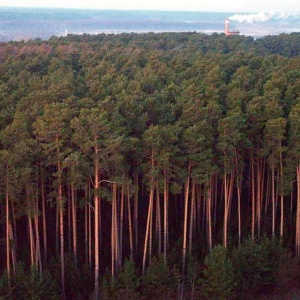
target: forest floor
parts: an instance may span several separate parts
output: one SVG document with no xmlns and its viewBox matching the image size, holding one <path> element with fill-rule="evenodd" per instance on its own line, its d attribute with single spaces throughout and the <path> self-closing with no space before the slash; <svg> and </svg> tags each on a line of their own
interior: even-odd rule
<svg viewBox="0 0 300 300">
<path fill-rule="evenodd" d="M 300 300 L 300 288 L 294 288 L 289 291 L 285 292 L 281 292 L 277 290 L 273 291 L 273 292 L 271 291 L 267 294 L 258 297 L 254 297 L 257 299 L 255 300 Z"/>
</svg>

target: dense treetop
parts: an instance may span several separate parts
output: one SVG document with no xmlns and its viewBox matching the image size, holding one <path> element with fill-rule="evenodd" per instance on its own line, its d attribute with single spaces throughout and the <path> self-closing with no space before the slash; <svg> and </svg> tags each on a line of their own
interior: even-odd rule
<svg viewBox="0 0 300 300">
<path fill-rule="evenodd" d="M 106 270 L 126 286 L 123 266 L 135 278 L 127 258 L 132 257 L 144 277 L 154 271 L 150 267 L 174 263 L 180 270 L 170 272 L 183 278 L 189 274 L 188 259 L 192 254 L 203 260 L 216 244 L 223 244 L 223 248 L 238 247 L 249 235 L 252 242 L 264 235 L 279 240 L 292 250 L 298 260 L 300 256 L 300 63 L 299 50 L 300 34 L 269 36 L 257 40 L 243 36 L 207 35 L 196 33 L 148 33 L 144 34 L 94 35 L 69 35 L 64 38 L 51 37 L 47 42 L 38 39 L 27 42 L 0 43 L 0 161 L 2 173 L 0 180 L 0 197 L 2 224 L 0 251 L 6 262 L 1 262 L 1 269 L 7 272 L 8 294 L 18 271 L 16 262 L 20 260 L 42 274 L 44 268 L 51 269 L 51 256 L 59 260 L 56 282 L 62 297 L 72 297 L 72 284 L 65 277 L 69 253 L 77 271 L 84 275 L 85 262 L 94 273 L 95 299 L 98 295 L 100 277 Z M 217 268 L 233 271 L 235 264 L 230 262 L 225 250 L 218 247 L 205 261 L 204 279 L 215 275 L 214 270 L 209 268 L 220 260 L 226 265 Z M 229 295 L 235 287 L 232 275 L 223 285 Z M 210 288 L 205 280 L 204 287 Z"/>
</svg>

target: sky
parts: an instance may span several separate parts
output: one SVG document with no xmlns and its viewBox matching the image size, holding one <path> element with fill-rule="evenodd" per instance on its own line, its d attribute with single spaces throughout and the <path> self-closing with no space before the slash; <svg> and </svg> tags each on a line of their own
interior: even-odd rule
<svg viewBox="0 0 300 300">
<path fill-rule="evenodd" d="M 223 12 L 250 12 L 248 13 L 267 12 L 294 13 L 300 13 L 300 0 L 226 0 L 228 1 L 220 0 L 152 0 L 148 1 L 134 0 L 0 0 L 0 6 L 39 7 L 52 7 L 77 8 L 100 9 L 120 9 L 143 10 L 177 10 L 200 11 Z"/>
</svg>

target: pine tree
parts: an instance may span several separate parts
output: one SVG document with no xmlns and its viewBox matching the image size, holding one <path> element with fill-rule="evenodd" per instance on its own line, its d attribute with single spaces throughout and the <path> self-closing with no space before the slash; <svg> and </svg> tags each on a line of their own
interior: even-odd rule
<svg viewBox="0 0 300 300">
<path fill-rule="evenodd" d="M 226 248 L 220 245 L 216 245 L 213 249 L 211 253 L 207 255 L 204 262 L 205 268 L 203 271 L 203 277 L 200 281 L 202 287 L 203 295 L 208 299 L 224 300 L 233 298 L 235 289 L 235 279 L 234 268 L 232 264 L 227 255 Z"/>
<path fill-rule="evenodd" d="M 70 138 L 70 127 L 69 123 L 72 117 L 72 110 L 66 101 L 65 103 L 53 103 L 44 107 L 44 112 L 42 116 L 38 117 L 34 125 L 36 137 L 40 141 L 49 165 L 55 166 L 56 170 L 57 204 L 59 223 L 60 249 L 61 271 L 62 298 L 65 299 L 65 263 L 64 259 L 65 251 L 64 228 L 64 211 L 65 203 L 63 193 L 63 161 L 64 159 L 70 151 L 67 145 L 67 142 Z"/>
<path fill-rule="evenodd" d="M 117 281 L 118 285 L 117 294 L 117 298 L 121 300 L 122 299 L 126 299 L 131 300 L 138 299 L 141 297 L 139 293 L 138 294 L 138 290 L 140 286 L 140 278 L 138 277 L 134 262 L 132 259 L 126 259 L 120 271 Z"/>
</svg>

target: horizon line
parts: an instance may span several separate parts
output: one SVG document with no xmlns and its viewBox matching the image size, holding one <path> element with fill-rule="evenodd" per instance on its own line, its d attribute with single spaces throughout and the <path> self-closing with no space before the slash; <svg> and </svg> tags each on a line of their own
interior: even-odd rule
<svg viewBox="0 0 300 300">
<path fill-rule="evenodd" d="M 106 8 L 84 7 L 73 7 L 51 6 L 21 6 L 15 5 L 17 6 L 9 5 L 0 5 L 0 9 L 59 9 L 66 10 L 64 9 L 75 10 L 84 10 L 89 11 L 93 10 L 96 11 L 139 11 L 160 12 L 177 12 L 198 13 L 214 13 L 235 14 L 253 14 L 263 12 L 268 12 L 266 11 L 234 11 L 214 10 L 216 11 L 210 10 L 193 10 L 185 9 L 187 10 L 173 9 L 147 9 L 135 8 L 137 9 L 131 8 Z"/>
</svg>

